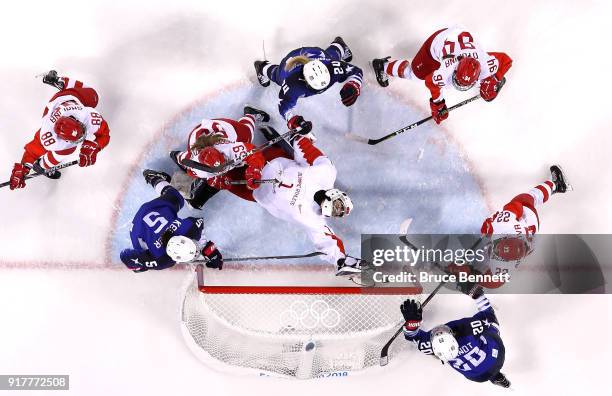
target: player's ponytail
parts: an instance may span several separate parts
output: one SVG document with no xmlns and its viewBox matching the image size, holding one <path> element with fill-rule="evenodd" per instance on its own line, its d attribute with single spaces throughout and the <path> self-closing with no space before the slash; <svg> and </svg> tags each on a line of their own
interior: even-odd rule
<svg viewBox="0 0 612 396">
<path fill-rule="evenodd" d="M 309 62 L 311 61 L 311 59 L 304 55 L 300 55 L 298 56 L 292 57 L 287 60 L 285 66 L 285 71 L 289 71 L 295 67 L 299 65 L 304 65 Z"/>
<path fill-rule="evenodd" d="M 204 135 L 204 134 L 197 138 L 193 145 L 191 146 L 191 150 L 201 150 L 207 147 L 209 147 L 219 143 L 225 139 L 222 135 L 218 134 Z"/>
</svg>

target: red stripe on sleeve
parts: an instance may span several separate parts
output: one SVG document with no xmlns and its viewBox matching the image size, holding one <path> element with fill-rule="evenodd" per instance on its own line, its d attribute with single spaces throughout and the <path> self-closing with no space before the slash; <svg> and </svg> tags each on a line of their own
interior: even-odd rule
<svg viewBox="0 0 612 396">
<path fill-rule="evenodd" d="M 303 156 L 309 165 L 313 165 L 314 162 L 318 157 L 323 156 L 323 153 L 313 145 L 309 138 L 303 138 L 298 141 L 298 146 L 301 150 L 303 152 Z"/>
<path fill-rule="evenodd" d="M 543 186 L 541 185 L 539 185 L 535 187 L 542 192 L 544 197 L 543 200 L 543 202 L 546 202 L 548 200 L 549 196 L 548 190 Z"/>
</svg>

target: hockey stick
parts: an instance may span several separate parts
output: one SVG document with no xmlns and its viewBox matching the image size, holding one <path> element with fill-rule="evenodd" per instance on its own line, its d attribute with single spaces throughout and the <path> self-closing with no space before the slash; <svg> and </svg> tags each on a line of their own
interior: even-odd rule
<svg viewBox="0 0 612 396">
<path fill-rule="evenodd" d="M 301 258 L 312 257 L 322 255 L 326 255 L 321 252 L 311 252 L 311 253 L 300 255 L 293 255 L 271 256 L 260 256 L 248 257 L 226 258 L 223 259 L 224 262 L 232 262 L 247 261 L 255 260 L 278 259 L 284 259 Z M 205 264 L 207 260 L 200 260 L 192 262 L 194 264 Z"/>
<path fill-rule="evenodd" d="M 384 366 L 388 364 L 388 356 L 389 350 L 391 345 L 398 336 L 399 334 L 403 332 L 404 325 L 402 324 L 400 328 L 396 332 L 387 342 L 383 347 L 381 351 L 380 360 L 380 366 Z M 429 295 L 421 305 L 421 308 L 424 308 L 443 286 L 444 286 L 445 282 L 441 282 Z"/>
<path fill-rule="evenodd" d="M 50 168 L 41 173 L 36 173 L 27 175 L 25 178 L 26 180 L 40 176 L 44 174 L 49 173 L 78 164 L 78 160 L 76 160 Z M 10 181 L 0 183 L 0 188 L 6 187 L 6 186 L 10 185 Z"/>
<path fill-rule="evenodd" d="M 289 137 L 299 132 L 301 128 L 295 128 L 297 129 L 292 129 L 270 140 L 266 143 L 247 152 L 242 156 L 222 165 L 210 167 L 189 159 L 185 159 L 181 161 L 183 165 L 202 171 L 215 174 L 217 176 L 226 173 L 230 171 L 247 157 L 251 155 L 264 150 L 284 139 Z"/>
<path fill-rule="evenodd" d="M 255 180 L 254 183 L 257 184 L 264 184 L 268 183 L 273 184 L 279 184 L 280 182 L 279 180 L 275 179 L 262 179 L 260 180 Z M 242 185 L 247 184 L 247 180 L 232 180 L 227 182 L 227 184 L 232 185 Z"/>
<path fill-rule="evenodd" d="M 361 136 L 353 135 L 354 139 L 361 142 L 366 143 L 370 145 L 375 145 L 380 143 L 393 137 L 403 133 L 411 130 L 433 119 L 433 115 L 423 119 L 400 129 L 377 139 L 367 139 Z M 476 100 L 480 98 L 480 95 L 476 95 L 452 106 L 448 110 L 449 112 L 471 102 Z"/>
</svg>

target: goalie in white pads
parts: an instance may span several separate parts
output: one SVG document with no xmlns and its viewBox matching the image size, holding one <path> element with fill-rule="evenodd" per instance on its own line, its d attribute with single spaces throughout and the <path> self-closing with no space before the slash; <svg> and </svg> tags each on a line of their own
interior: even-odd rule
<svg viewBox="0 0 612 396">
<path fill-rule="evenodd" d="M 330 159 L 314 146 L 310 139 L 301 135 L 295 135 L 292 141 L 294 155 L 292 159 L 280 154 L 265 165 L 262 171 L 262 179 L 277 179 L 279 183 L 262 185 L 252 192 L 254 199 L 273 216 L 298 224 L 306 229 L 317 250 L 325 253 L 327 261 L 337 266 L 337 276 L 357 274 L 361 272 L 360 260 L 346 255 L 342 241 L 326 223 L 326 217 L 340 217 L 347 216 L 353 208 L 352 202 L 346 193 L 334 188 L 337 171 Z"/>
</svg>

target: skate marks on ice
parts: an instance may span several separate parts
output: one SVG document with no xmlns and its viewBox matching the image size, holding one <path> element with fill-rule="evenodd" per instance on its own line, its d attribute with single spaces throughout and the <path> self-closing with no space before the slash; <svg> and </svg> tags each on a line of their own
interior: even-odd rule
<svg viewBox="0 0 612 396">
<path fill-rule="evenodd" d="M 334 87 L 322 95 L 301 100 L 295 112 L 314 122 L 313 131 L 317 138 L 316 144 L 334 163 L 338 170 L 337 187 L 348 192 L 355 205 L 352 214 L 344 219 L 331 219 L 328 223 L 343 240 L 348 254 L 359 255 L 361 233 L 396 233 L 409 225 L 411 233 L 465 233 L 478 231 L 482 220 L 487 214 L 485 200 L 477 179 L 457 144 L 440 128 L 433 124 L 421 126 L 412 132 L 375 147 L 345 138 L 348 132 L 367 137 L 374 137 L 399 128 L 408 122 L 423 116 L 422 111 L 369 84 L 353 107 L 347 108 L 340 102 L 339 88 Z M 240 118 L 245 103 L 264 109 L 272 115 L 271 123 L 279 132 L 287 129 L 277 110 L 277 86 L 266 89 L 244 81 L 196 103 L 173 118 L 154 136 L 129 175 L 123 195 L 118 200 L 116 218 L 110 243 L 113 262 L 118 262 L 119 251 L 130 245 L 129 230 L 132 217 L 142 203 L 155 197 L 154 191 L 144 183 L 141 174 L 144 168 L 153 168 L 173 174 L 177 169 L 168 156 L 169 151 L 184 148 L 188 134 L 203 118 Z M 180 216 L 201 216 L 205 218 L 205 234 L 220 247 L 225 256 L 295 254 L 313 251 L 313 247 L 302 229 L 271 216 L 255 203 L 244 201 L 225 191 L 217 194 L 206 204 L 202 212 L 184 207 Z M 255 144 L 264 143 L 263 136 L 255 132 Z M 318 258 L 311 258 L 308 263 L 320 262 Z"/>
</svg>

